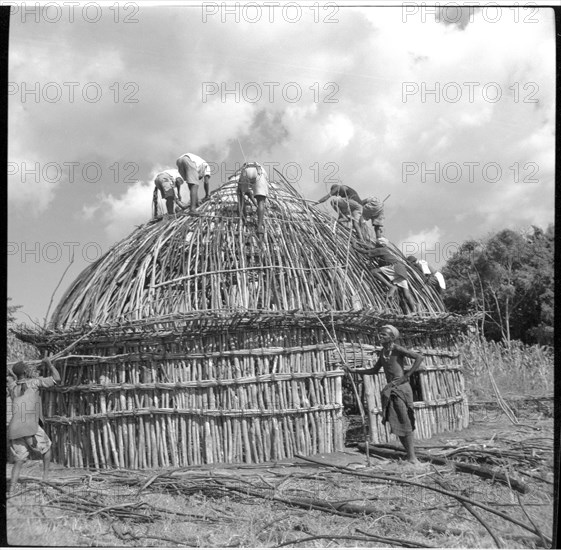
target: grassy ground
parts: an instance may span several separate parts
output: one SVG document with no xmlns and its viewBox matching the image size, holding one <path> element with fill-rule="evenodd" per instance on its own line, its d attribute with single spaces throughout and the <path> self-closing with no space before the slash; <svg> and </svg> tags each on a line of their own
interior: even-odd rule
<svg viewBox="0 0 561 550">
<path fill-rule="evenodd" d="M 446 433 L 418 443 L 419 450 L 441 456 L 451 452 L 450 458 L 493 469 L 525 484 L 528 491 L 520 493 L 500 483 L 455 470 L 451 463 L 412 470 L 399 461 L 372 457 L 370 466 L 356 447 L 363 435 L 359 417 L 349 417 L 345 452 L 316 457 L 332 466 L 323 466 L 300 459 L 260 465 L 235 467 L 220 465 L 198 468 L 140 472 L 67 469 L 54 464 L 49 482 L 41 482 L 41 462 L 31 461 L 25 465 L 17 492 L 6 500 L 7 542 L 12 545 L 40 546 L 165 547 L 354 547 L 538 548 L 552 545 L 539 534 L 551 537 L 553 521 L 553 400 L 542 398 L 553 393 L 553 358 L 549 349 L 514 343 L 508 351 L 501 344 L 466 341 L 462 348 L 470 405 L 470 427 L 462 432 Z M 491 382 L 492 375 L 519 421 L 515 426 L 497 405 Z M 472 499 L 471 511 L 466 505 L 464 498 Z M 446 486 L 451 494 L 436 492 Z M 543 397 L 530 401 L 522 398 Z"/>
<path fill-rule="evenodd" d="M 346 452 L 316 457 L 333 465 L 323 466 L 299 459 L 267 464 L 236 467 L 217 465 L 210 467 L 142 472 L 134 471 L 87 471 L 54 466 L 49 482 L 40 482 L 41 464 L 36 461 L 26 463 L 17 493 L 7 500 L 7 542 L 12 545 L 46 546 L 195 547 L 416 547 L 479 548 L 537 548 L 549 545 L 536 532 L 551 537 L 553 505 L 553 420 L 547 412 L 528 408 L 519 411 L 521 424 L 513 425 L 499 410 L 473 409 L 470 428 L 460 432 L 441 434 L 419 444 L 419 450 L 436 453 L 463 451 L 463 459 L 475 464 L 489 466 L 527 484 L 527 493 L 521 494 L 504 485 L 469 474 L 455 472 L 451 465 L 428 466 L 414 471 L 399 461 L 374 458 L 368 467 L 365 456 L 352 447 L 360 430 L 351 424 Z M 468 498 L 510 518 L 501 517 L 474 505 L 470 512 L 458 499 L 433 490 L 445 487 L 461 498 Z M 521 522 L 535 532 L 516 525 L 513 521 Z M 390 480 L 365 476 L 386 476 Z M 325 509 L 311 508 L 318 503 Z"/>
</svg>

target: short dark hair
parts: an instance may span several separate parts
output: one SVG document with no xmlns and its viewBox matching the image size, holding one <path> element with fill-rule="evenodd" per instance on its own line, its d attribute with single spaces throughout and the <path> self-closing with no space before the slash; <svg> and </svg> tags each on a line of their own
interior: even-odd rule
<svg viewBox="0 0 561 550">
<path fill-rule="evenodd" d="M 13 366 L 12 371 L 16 376 L 23 375 L 26 371 L 28 366 L 25 362 L 21 361 L 19 361 Z"/>
</svg>

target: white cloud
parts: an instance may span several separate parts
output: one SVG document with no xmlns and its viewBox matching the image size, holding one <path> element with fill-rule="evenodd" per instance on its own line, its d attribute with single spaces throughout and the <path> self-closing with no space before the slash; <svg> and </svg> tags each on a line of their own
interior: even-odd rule
<svg viewBox="0 0 561 550">
<path fill-rule="evenodd" d="M 14 143 L 9 143 L 8 164 L 8 200 L 12 206 L 36 217 L 47 209 L 56 196 L 56 191 L 63 180 L 63 173 L 58 171 L 56 165 L 54 171 L 49 165 L 50 159 L 45 159 L 39 154 L 24 155 L 23 148 Z"/>
<path fill-rule="evenodd" d="M 95 205 L 84 205 L 82 209 L 85 218 L 89 220 L 96 218 L 102 222 L 106 235 L 112 240 L 117 241 L 129 234 L 137 226 L 145 223 L 151 218 L 152 210 L 152 199 L 154 187 L 152 182 L 138 181 L 128 187 L 125 193 L 119 197 L 102 194 Z"/>
<path fill-rule="evenodd" d="M 348 145 L 354 135 L 354 126 L 352 121 L 346 116 L 342 114 L 335 114 L 328 116 L 326 122 L 322 124 L 319 130 L 319 134 L 326 147 L 344 148 Z"/>
<path fill-rule="evenodd" d="M 22 101 L 21 93 L 10 96 L 8 129 L 9 161 L 19 163 L 96 162 L 104 168 L 104 177 L 93 185 L 81 180 L 72 186 L 65 176 L 58 180 L 22 183 L 17 173 L 9 177 L 10 230 L 33 243 L 50 228 L 91 238 L 92 227 L 116 240 L 150 218 L 153 180 L 158 170 L 174 168 L 178 155 L 192 150 L 207 160 L 232 166 L 243 158 L 236 140 L 257 160 L 301 165 L 303 177 L 296 185 L 308 199 L 323 196 L 335 177 L 354 187 L 361 195 L 392 196 L 386 203 L 387 233 L 392 241 L 436 242 L 441 236 L 462 241 L 470 234 L 477 237 L 500 225 L 545 224 L 554 219 L 555 29 L 551 10 L 539 9 L 537 24 L 513 23 L 513 10 L 504 9 L 499 23 L 488 23 L 479 11 L 465 29 L 421 19 L 421 9 L 404 23 L 402 10 L 394 8 L 340 8 L 337 25 L 313 23 L 313 12 L 304 8 L 302 21 L 296 24 L 262 21 L 258 24 L 221 23 L 219 15 L 202 24 L 189 9 L 143 8 L 138 24 L 114 24 L 111 13 L 97 24 L 23 24 L 14 17 L 10 29 L 9 72 L 12 83 L 97 81 L 104 91 L 102 100 L 92 103 L 84 101 L 78 88 L 75 102 Z M 432 166 L 436 163 L 497 162 L 503 169 L 503 180 L 493 185 L 480 177 L 469 180 L 466 171 L 457 183 L 418 177 L 404 181 L 402 166 L 409 161 Z M 212 82 L 230 89 L 250 83 L 278 82 L 273 103 L 269 101 L 267 89 L 259 102 L 216 94 L 203 101 L 202 83 Z M 457 83 L 464 94 L 458 103 L 421 93 L 422 86 L 442 89 L 448 83 Z M 300 85 L 303 97 L 294 104 L 282 97 L 283 85 L 290 82 Z M 495 104 L 481 95 L 484 84 L 498 82 L 503 97 Z M 535 163 L 539 166 L 538 183 L 523 182 L 525 163 Z M 124 84 L 137 84 L 136 103 L 124 103 Z M 509 167 L 519 162 L 522 180 L 515 186 Z M 407 82 L 417 86 L 417 92 L 404 99 L 402 87 Z M 37 217 L 38 224 L 30 224 L 20 214 L 23 208 Z M 116 103 L 110 86 L 119 83 L 120 100 Z M 477 82 L 471 102 L 465 82 Z M 327 93 L 334 90 L 337 103 L 326 103 Z M 114 181 L 112 168 L 118 162 L 120 181 Z M 127 162 L 136 168 L 125 182 Z M 211 190 L 223 182 L 213 175 Z M 538 103 L 527 102 L 533 89 Z M 246 32 L 252 39 L 239 39 Z"/>
<path fill-rule="evenodd" d="M 440 228 L 436 225 L 431 229 L 424 229 L 417 232 L 409 234 L 397 244 L 398 248 L 402 251 L 404 255 L 414 255 L 421 259 L 426 259 L 432 263 L 439 264 L 443 261 L 442 252 L 446 243 L 442 243 L 442 233 Z"/>
<path fill-rule="evenodd" d="M 472 111 L 466 112 L 462 112 L 459 116 L 459 120 L 460 124 L 467 126 L 474 126 L 472 127 L 480 126 L 486 123 L 490 122 L 493 112 L 492 105 L 484 105 L 476 112 Z"/>
</svg>

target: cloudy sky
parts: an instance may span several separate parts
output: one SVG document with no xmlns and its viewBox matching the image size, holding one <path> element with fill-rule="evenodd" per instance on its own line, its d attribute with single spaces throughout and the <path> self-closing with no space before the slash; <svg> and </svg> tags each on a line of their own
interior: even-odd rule
<svg viewBox="0 0 561 550">
<path fill-rule="evenodd" d="M 212 163 L 211 190 L 221 185 L 245 156 L 281 171 L 307 199 L 320 198 L 336 180 L 353 187 L 363 196 L 386 198 L 386 236 L 405 250 L 442 265 L 459 242 L 505 228 L 545 227 L 554 217 L 554 146 L 555 44 L 553 11 L 546 8 L 425 9 L 421 8 L 339 7 L 304 1 L 287 8 L 256 7 L 256 3 L 223 9 L 221 3 L 151 7 L 143 3 L 90 3 L 88 10 L 50 2 L 48 10 L 14 8 L 10 24 L 9 77 L 8 297 L 23 308 L 18 320 L 42 322 L 55 289 L 74 254 L 74 259 L 54 297 L 54 305 L 75 277 L 107 249 L 150 218 L 154 174 L 173 166 L 178 155 L 192 151 Z"/>
</svg>

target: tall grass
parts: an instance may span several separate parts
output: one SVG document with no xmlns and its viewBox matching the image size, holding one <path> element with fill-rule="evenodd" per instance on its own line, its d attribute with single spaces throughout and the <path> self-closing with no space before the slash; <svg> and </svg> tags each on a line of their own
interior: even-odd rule
<svg viewBox="0 0 561 550">
<path fill-rule="evenodd" d="M 467 390 L 470 397 L 480 400 L 494 399 L 494 394 L 489 375 L 490 371 L 503 397 L 526 396 L 537 397 L 553 395 L 554 373 L 554 362 L 553 351 L 551 347 L 539 345 L 527 345 L 519 341 L 511 341 L 509 346 L 504 342 L 488 341 L 478 337 L 465 337 L 458 346 L 462 357 Z"/>
</svg>

